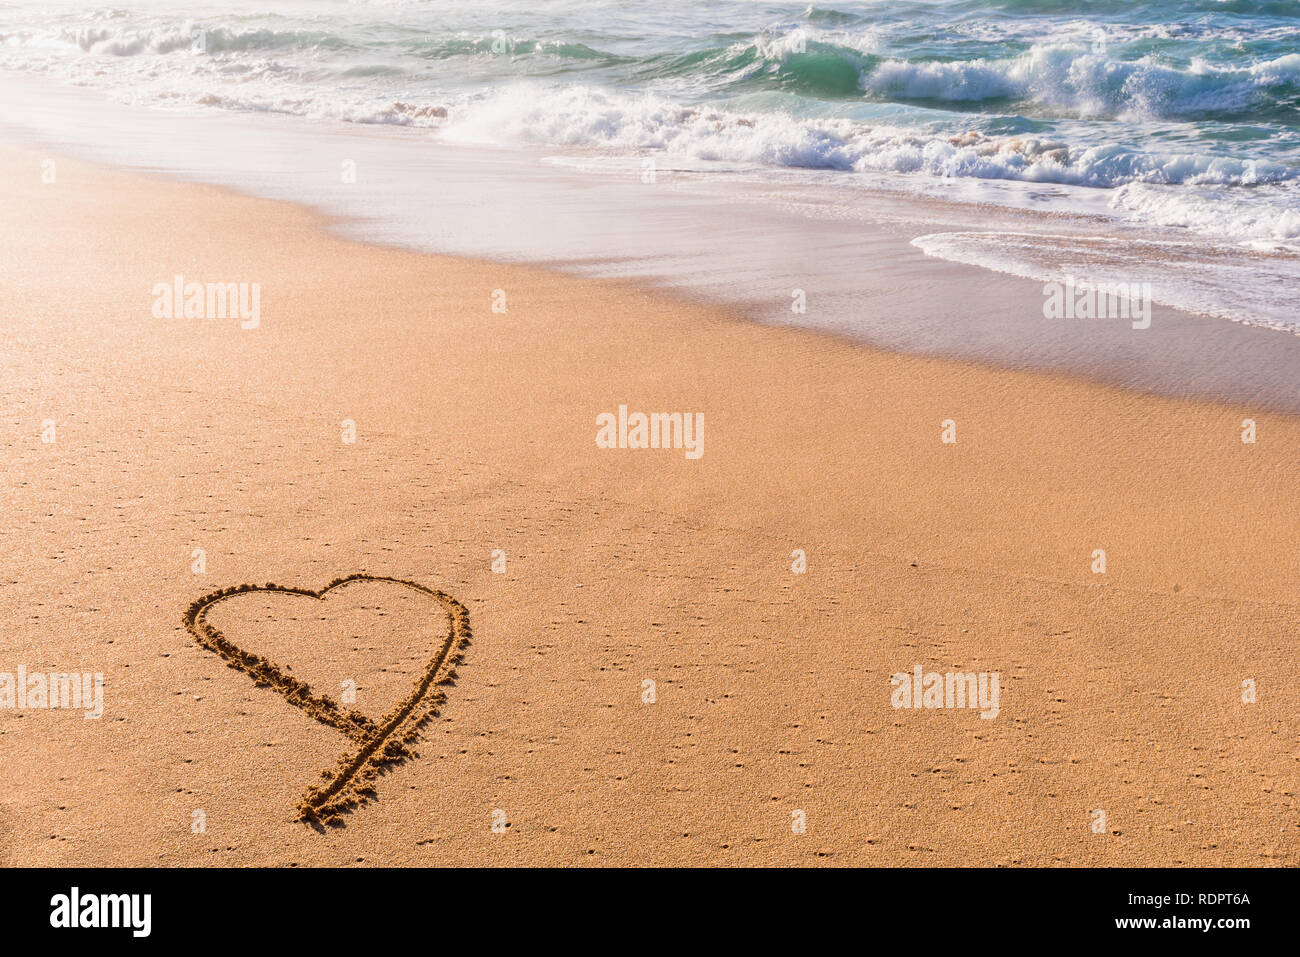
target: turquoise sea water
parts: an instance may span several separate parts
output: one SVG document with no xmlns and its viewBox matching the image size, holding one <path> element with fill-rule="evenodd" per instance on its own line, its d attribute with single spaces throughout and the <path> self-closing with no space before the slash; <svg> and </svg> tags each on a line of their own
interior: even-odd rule
<svg viewBox="0 0 1300 957">
<path fill-rule="evenodd" d="M 1257 245 L 1296 248 L 1300 237 L 1300 0 L 1101 0 L 1067 3 L 1056 0 L 886 0 L 824 4 L 661 0 L 488 2 L 302 0 L 258 3 L 87 2 L 83 0 L 21 1 L 0 12 L 0 67 L 59 77 L 133 103 L 170 108 L 287 113 L 327 120 L 426 127 L 448 140 L 536 144 L 709 167 L 807 169 L 894 174 L 921 185 L 936 179 L 1015 181 L 1095 188 L 1117 215 Z"/>
</svg>

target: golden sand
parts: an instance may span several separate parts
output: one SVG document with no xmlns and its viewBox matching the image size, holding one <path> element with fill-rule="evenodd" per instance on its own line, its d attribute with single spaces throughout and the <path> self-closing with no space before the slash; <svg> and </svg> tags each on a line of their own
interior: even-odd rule
<svg viewBox="0 0 1300 957">
<path fill-rule="evenodd" d="M 1245 408 L 1145 395 L 1067 378 L 889 354 L 803 332 L 754 326 L 740 317 L 612 282 L 364 246 L 334 238 L 314 214 L 285 205 L 60 160 L 58 183 L 42 186 L 37 154 L 0 152 L 0 305 L 5 384 L 0 670 L 103 672 L 104 714 L 0 708 L 0 860 L 8 864 L 859 864 L 1288 865 L 1297 855 L 1297 661 L 1300 421 Z M 299 820 L 299 803 L 359 742 L 286 696 L 356 694 L 351 710 L 376 723 L 412 694 L 448 633 L 446 610 L 365 581 L 321 597 L 255 591 L 225 599 L 219 629 L 239 650 L 277 667 L 259 683 L 195 640 L 183 617 L 205 594 L 271 582 L 312 593 L 355 573 L 410 581 L 466 607 L 475 638 L 408 758 L 374 777 L 372 798 L 329 827 Z M 704 451 L 598 449 L 596 416 L 619 409 L 704 413 Z M 152 316 L 153 288 L 179 274 L 200 281 L 261 283 L 260 322 Z M 998 673 L 999 711 L 892 708 L 891 675 L 914 670 Z M 961 299 L 956 272 L 934 261 L 935 295 Z M 1257 442 L 1242 442 L 1243 419 L 1255 420 Z"/>
</svg>

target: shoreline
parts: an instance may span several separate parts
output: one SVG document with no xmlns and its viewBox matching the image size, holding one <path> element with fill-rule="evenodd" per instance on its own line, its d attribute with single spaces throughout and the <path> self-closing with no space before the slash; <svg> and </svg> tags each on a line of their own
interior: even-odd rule
<svg viewBox="0 0 1300 957">
<path fill-rule="evenodd" d="M 444 255 L 556 268 L 580 276 L 629 280 L 661 294 L 740 313 L 760 323 L 820 330 L 887 351 L 969 360 L 999 367 L 1061 373 L 1154 393 L 1230 402 L 1300 415 L 1295 370 L 1300 369 L 1300 335 L 1155 305 L 1150 329 L 1134 331 L 1127 320 L 1056 320 L 1044 318 L 1044 282 L 927 254 L 915 245 L 920 237 L 959 249 L 1033 229 L 1034 256 L 1065 264 L 1095 254 L 1099 274 L 1080 271 L 1080 279 L 1149 281 L 1195 288 L 1198 270 L 1159 244 L 1178 238 L 1177 230 L 1146 236 L 1110 227 L 1099 240 L 1085 218 L 829 188 L 819 191 L 665 172 L 656 186 L 641 185 L 634 169 L 624 178 L 545 162 L 546 151 L 443 145 L 407 130 L 319 129 L 292 117 L 197 116 L 127 108 L 80 92 L 6 77 L 8 137 L 52 144 L 52 155 L 72 155 L 113 166 L 144 165 L 149 174 L 217 185 L 248 195 L 311 206 L 344 238 Z M 1122 243 L 1144 241 L 1152 261 L 1123 268 Z M 339 185 L 338 165 L 342 156 L 358 173 L 355 184 Z M 804 292 L 804 313 L 792 314 L 792 291 Z M 933 274 L 946 277 L 938 292 L 926 284 Z M 484 181 L 495 183 L 490 202 L 483 195 Z"/>
<path fill-rule="evenodd" d="M 18 227 L 0 231 L 11 401 L 9 566 L 0 604 L 30 668 L 103 672 L 105 719 L 0 710 L 13 781 L 0 808 L 7 864 L 524 864 L 1285 865 L 1295 853 L 1293 714 L 1300 677 L 1291 649 L 1300 588 L 1293 579 L 1300 417 L 1150 394 L 1062 375 L 882 351 L 814 331 L 764 325 L 629 283 L 367 245 L 338 237 L 317 211 L 62 159 L 56 185 L 40 185 L 40 153 L 0 149 L 0 189 Z M 445 590 L 468 609 L 476 640 L 414 759 L 380 778 L 377 801 L 325 834 L 290 820 L 304 782 L 339 756 L 339 737 L 201 651 L 180 623 L 185 607 L 215 588 L 270 581 L 309 589 L 363 571 Z M 266 632 L 251 611 L 241 624 L 319 687 L 357 673 L 363 695 L 402 689 L 404 648 L 383 648 L 388 672 L 354 656 L 342 631 L 319 660 L 305 660 L 319 636 Z M 151 318 L 149 290 L 173 275 L 262 282 L 261 323 Z M 892 709 L 889 676 L 914 669 L 1001 674 L 1000 716 Z M 624 406 L 704 415 L 704 453 L 597 448 L 597 416 Z M 47 774 L 52 734 L 70 774 Z M 1256 419 L 1258 442 L 1240 441 L 1245 416 Z M 1258 702 L 1239 700 L 1244 679 L 1259 683 Z M 1093 809 L 1107 809 L 1106 833 L 1090 831 Z M 791 812 L 806 812 L 807 834 L 791 834 Z M 936 265 L 927 281 L 942 288 L 953 275 Z M 191 832 L 193 810 L 204 810 L 209 830 Z M 940 441 L 946 419 L 956 422 L 957 443 Z M 512 830 L 490 829 L 499 808 Z"/>
</svg>

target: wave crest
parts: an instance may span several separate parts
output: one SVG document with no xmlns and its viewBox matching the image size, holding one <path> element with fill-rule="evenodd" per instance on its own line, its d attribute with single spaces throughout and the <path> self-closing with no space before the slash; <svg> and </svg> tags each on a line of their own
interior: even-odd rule
<svg viewBox="0 0 1300 957">
<path fill-rule="evenodd" d="M 1117 60 L 1102 52 L 1075 45 L 1042 45 L 1009 59 L 924 62 L 889 60 L 863 76 L 863 90 L 877 98 L 975 104 L 1001 100 L 1033 103 L 1082 115 L 1133 119 L 1186 118 L 1253 109 L 1272 114 L 1300 97 L 1300 54 L 1289 54 L 1267 62 L 1240 68 L 1214 67 L 1198 59 L 1183 69 L 1146 57 L 1139 60 Z"/>
</svg>

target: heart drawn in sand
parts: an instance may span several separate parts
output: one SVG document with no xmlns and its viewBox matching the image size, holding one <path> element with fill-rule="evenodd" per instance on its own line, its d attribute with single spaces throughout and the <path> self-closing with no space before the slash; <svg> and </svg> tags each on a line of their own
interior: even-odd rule
<svg viewBox="0 0 1300 957">
<path fill-rule="evenodd" d="M 445 701 L 445 693 L 431 689 L 454 682 L 454 666 L 460 663 L 471 638 L 468 611 L 453 597 L 415 582 L 390 577 L 356 574 L 334 580 L 319 591 L 273 584 L 236 586 L 210 593 L 191 604 L 184 617 L 185 627 L 201 645 L 226 659 L 228 665 L 249 675 L 257 685 L 278 691 L 291 704 L 352 739 L 356 749 L 344 755 L 333 769 L 321 772 L 322 782 L 308 789 L 297 807 L 299 820 L 337 825 L 342 823 L 341 814 L 375 797 L 374 781 L 382 769 L 415 756 L 410 747 L 423 724 L 438 713 L 436 709 Z M 345 709 L 329 697 L 315 694 L 307 683 L 292 676 L 267 657 L 245 651 L 206 621 L 207 612 L 222 601 L 251 592 L 281 593 L 323 600 L 332 589 L 354 582 L 375 582 L 399 585 L 431 597 L 441 605 L 447 616 L 447 634 L 423 669 L 410 693 L 387 715 L 378 721 L 353 709 Z"/>
</svg>

